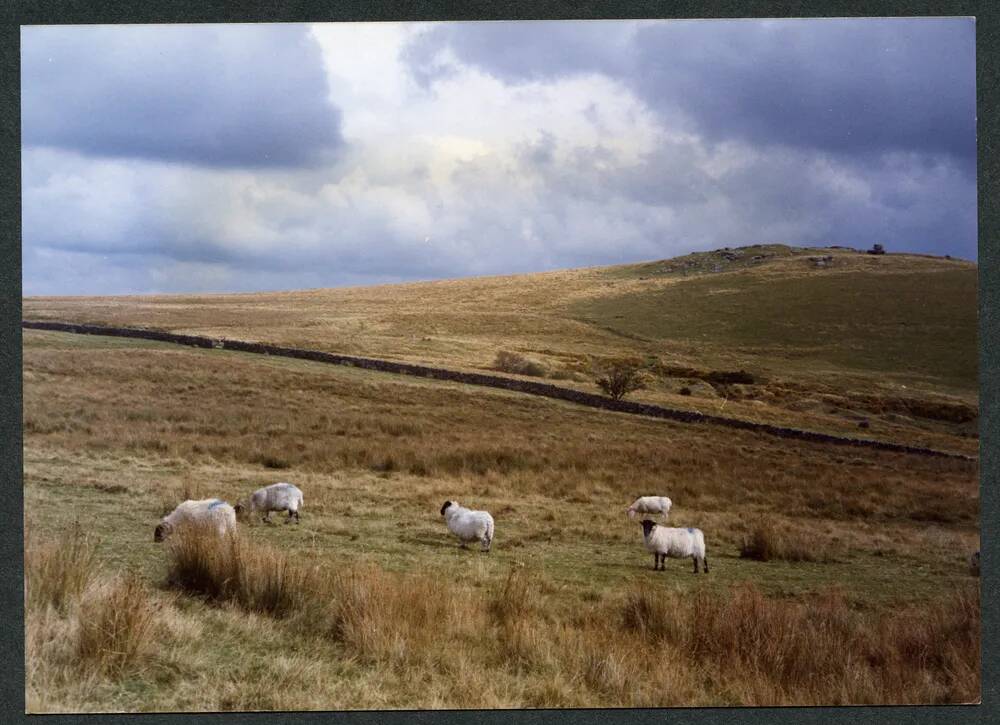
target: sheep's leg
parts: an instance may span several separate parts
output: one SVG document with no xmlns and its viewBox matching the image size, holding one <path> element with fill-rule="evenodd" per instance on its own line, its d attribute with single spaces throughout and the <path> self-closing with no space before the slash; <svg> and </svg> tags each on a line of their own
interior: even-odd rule
<svg viewBox="0 0 1000 725">
<path fill-rule="evenodd" d="M 262 522 L 265 523 L 270 524 L 271 522 L 270 516 L 271 512 L 269 511 L 268 510 L 262 518 Z"/>
<path fill-rule="evenodd" d="M 693 561 L 694 567 L 693 573 L 697 574 L 699 572 L 698 563 L 699 559 L 695 556 L 696 557 L 692 557 Z"/>
<path fill-rule="evenodd" d="M 287 524 L 291 522 L 293 518 L 293 511 L 290 509 L 286 509 L 288 515 L 287 516 L 285 523 Z"/>
<path fill-rule="evenodd" d="M 702 564 L 703 572 L 706 573 L 709 571 L 707 561 L 707 556 L 702 558 Z"/>
</svg>

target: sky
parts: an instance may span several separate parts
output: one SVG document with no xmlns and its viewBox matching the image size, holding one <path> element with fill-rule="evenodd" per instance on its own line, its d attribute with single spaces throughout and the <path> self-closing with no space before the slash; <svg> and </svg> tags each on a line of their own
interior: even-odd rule
<svg viewBox="0 0 1000 725">
<path fill-rule="evenodd" d="M 871 19 L 167 25 L 31 26 L 21 28 L 23 294 L 27 295 L 138 294 L 296 289 L 529 272 L 660 259 L 696 251 L 761 243 L 868 247 L 977 258 L 975 28 L 972 19 Z"/>
</svg>

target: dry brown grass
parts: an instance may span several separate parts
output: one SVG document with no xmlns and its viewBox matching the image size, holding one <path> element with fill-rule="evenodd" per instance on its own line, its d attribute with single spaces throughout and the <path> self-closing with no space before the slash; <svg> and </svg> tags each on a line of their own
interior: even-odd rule
<svg viewBox="0 0 1000 725">
<path fill-rule="evenodd" d="M 286 561 L 290 580 L 309 582 L 287 608 L 269 608 L 226 587 L 237 577 L 224 577 L 219 589 L 230 593 L 231 599 L 214 601 L 222 617 L 232 618 L 225 606 L 233 604 L 252 618 L 264 613 L 272 622 L 273 633 L 255 619 L 243 619 L 235 638 L 294 638 L 298 655 L 279 656 L 267 677 L 276 677 L 271 689 L 240 681 L 242 669 L 201 683 L 204 709 L 315 708 L 342 706 L 333 692 L 326 701 L 317 656 L 332 644 L 345 666 L 401 688 L 394 696 L 379 687 L 360 699 L 355 691 L 353 706 L 544 707 L 608 705 L 647 706 L 718 703 L 745 705 L 946 702 L 965 702 L 979 697 L 979 591 L 972 585 L 927 606 L 885 611 L 856 610 L 835 589 L 797 600 L 766 596 L 751 584 L 722 589 L 702 587 L 686 594 L 644 584 L 606 600 L 577 604 L 571 617 L 551 616 L 542 582 L 533 572 L 512 568 L 493 588 L 477 593 L 466 583 L 392 572 L 365 563 L 332 572 Z M 177 667 L 176 655 L 160 653 L 162 643 L 177 647 L 188 637 L 173 604 L 157 605 L 142 582 L 127 576 L 89 589 L 73 618 L 55 617 L 55 609 L 33 610 L 28 622 L 29 702 L 46 702 L 45 687 L 92 705 L 94 694 L 128 673 L 136 677 L 143 665 L 162 678 Z M 276 562 L 271 548 L 244 541 L 238 550 L 239 561 Z M 197 545 L 216 549 L 219 560 L 234 556 L 234 540 L 204 539 Z M 154 632 L 153 619 L 160 611 L 166 616 L 163 631 Z M 279 681 L 283 688 L 280 698 L 267 695 Z M 56 644 L 60 638 L 77 643 L 73 649 Z"/>
<path fill-rule="evenodd" d="M 352 655 L 366 662 L 381 662 L 393 667 L 427 667 L 433 670 L 448 669 L 464 649 L 476 647 L 478 626 L 483 619 L 468 590 L 447 585 L 430 578 L 387 573 L 375 566 L 361 565 L 337 572 L 331 579 L 329 589 L 331 606 L 328 633 Z"/>
<path fill-rule="evenodd" d="M 142 346 L 109 351 L 91 337 L 92 349 L 26 349 L 25 368 L 45 371 L 51 382 L 25 388 L 25 418 L 32 440 L 53 447 L 102 455 L 113 449 L 127 455 L 207 463 L 244 464 L 266 470 L 323 472 L 362 468 L 382 474 L 410 474 L 430 478 L 469 478 L 502 485 L 509 494 L 541 493 L 558 498 L 593 495 L 596 487 L 627 497 L 660 487 L 666 471 L 674 482 L 670 495 L 696 507 L 728 499 L 770 509 L 780 499 L 782 512 L 797 515 L 884 520 L 904 518 L 959 523 L 975 521 L 975 464 L 789 442 L 738 432 L 612 415 L 512 394 L 424 382 L 295 362 L 275 361 L 231 353 L 204 353 Z M 186 496 L 174 490 L 163 495 L 162 511 Z M 80 382 L 72 386 L 54 384 L 71 378 Z M 192 495 L 208 493 L 192 482 Z"/>
<path fill-rule="evenodd" d="M 168 556 L 167 585 L 181 591 L 217 602 L 235 602 L 248 611 L 282 617 L 301 608 L 302 597 L 313 583 L 306 568 L 293 566 L 287 554 L 271 547 L 250 543 L 236 533 L 221 537 L 211 528 L 188 526 L 178 528 L 167 541 Z"/>
<path fill-rule="evenodd" d="M 153 635 L 158 608 L 152 600 L 145 584 L 134 575 L 127 575 L 114 581 L 82 603 L 79 614 L 78 656 L 82 666 L 92 667 L 101 672 L 116 675 L 136 666 L 147 656 L 154 644 Z"/>
<path fill-rule="evenodd" d="M 340 644 L 348 655 L 375 666 L 450 674 L 464 667 L 463 651 L 471 649 L 476 659 L 504 673 L 536 675 L 547 671 L 582 680 L 595 698 L 634 704 L 664 704 L 663 696 L 650 688 L 651 672 L 666 673 L 686 661 L 722 679 L 741 704 L 962 702 L 977 697 L 980 627 L 978 589 L 970 585 L 926 608 L 871 614 L 852 610 L 840 590 L 833 588 L 798 601 L 766 596 L 750 583 L 724 591 L 701 588 L 687 595 L 637 585 L 619 601 L 590 605 L 577 612 L 577 629 L 541 615 L 539 582 L 521 568 L 514 568 L 489 591 L 477 597 L 459 583 L 444 583 L 425 577 L 390 573 L 367 564 L 328 574 L 283 562 L 287 580 L 308 581 L 295 601 L 295 626 Z M 272 550 L 245 543 L 239 548 L 241 559 L 274 563 Z M 283 617 L 290 609 L 262 609 L 250 599 L 233 594 L 231 599 L 246 609 Z M 213 540 L 220 551 L 234 551 L 234 541 Z"/>
<path fill-rule="evenodd" d="M 795 326 L 806 343 L 789 344 L 772 330 L 755 336 L 744 323 L 748 311 L 716 314 L 720 296 L 703 293 L 778 282 L 800 291 L 813 289 L 810 280 L 836 286 L 845 273 L 860 274 L 878 294 L 883 282 L 916 272 L 935 278 L 963 274 L 962 295 L 955 299 L 922 282 L 903 287 L 920 298 L 921 305 L 903 305 L 904 324 L 888 329 L 889 338 L 923 329 L 926 307 L 960 312 L 944 330 L 960 336 L 949 348 L 975 358 L 974 320 L 975 268 L 972 263 L 894 254 L 875 261 L 845 250 L 822 250 L 836 259 L 835 270 L 814 270 L 804 260 L 819 250 L 773 249 L 777 253 L 761 266 L 723 263 L 732 274 L 665 274 L 662 263 L 387 286 L 252 294 L 109 298 L 27 298 L 23 304 L 25 317 L 157 328 L 475 370 L 492 367 L 497 350 L 514 350 L 576 387 L 596 392 L 592 376 L 578 374 L 589 369 L 591 360 L 636 355 L 666 368 L 721 371 L 741 369 L 769 378 L 769 384 L 747 386 L 720 399 L 680 395 L 676 379 L 660 378 L 635 398 L 655 403 L 766 422 L 857 435 L 860 417 L 872 419 L 866 436 L 976 453 L 975 423 L 955 423 L 975 413 L 978 406 L 975 381 L 966 370 L 955 387 L 940 364 L 929 374 L 908 374 L 884 367 L 860 369 L 852 363 L 884 347 L 885 335 L 870 336 L 879 321 L 861 324 L 859 338 L 842 339 L 849 324 L 831 320 L 864 320 L 871 303 L 838 291 L 833 299 L 845 312 L 831 317 L 827 300 L 794 297 L 774 318 L 783 321 L 790 310 L 806 309 L 805 324 L 777 323 L 778 333 Z M 685 335 L 674 321 L 660 325 L 672 315 L 705 322 L 708 332 L 733 326 L 751 339 L 738 343 L 731 334 Z M 605 302 L 621 297 L 605 317 L 580 311 L 580 301 Z M 890 415 L 881 401 L 899 399 L 902 385 L 906 386 L 906 416 Z M 836 330 L 824 351 L 814 344 L 818 327 Z M 656 301 L 658 294 L 672 290 L 677 294 L 667 309 Z M 946 419 L 909 419 L 909 413 L 939 415 L 947 409 Z M 653 327 L 656 334 L 633 334 L 635 325 Z M 701 272 L 721 261 L 711 254 L 712 264 L 698 266 Z M 708 309 L 686 313 L 700 302 Z M 840 352 L 834 365 L 829 353 Z M 928 294 L 945 295 L 930 302 Z M 750 300 L 749 312 L 760 305 Z"/>
<path fill-rule="evenodd" d="M 801 601 L 765 597 L 752 583 L 733 589 L 727 597 L 703 590 L 686 600 L 639 587 L 627 596 L 622 613 L 625 628 L 653 641 L 674 646 L 689 657 L 721 673 L 741 690 L 739 702 L 756 705 L 869 703 L 884 704 L 967 702 L 978 698 L 980 621 L 978 589 L 968 586 L 926 609 L 908 608 L 901 612 L 866 614 L 851 610 L 842 594 L 835 588 Z"/>
<path fill-rule="evenodd" d="M 962 701 L 978 697 L 977 598 L 951 599 L 968 581 L 966 560 L 948 553 L 977 544 L 978 494 L 976 464 L 816 445 L 603 413 L 504 393 L 290 361 L 91 340 L 85 345 L 28 332 L 25 354 L 26 388 L 25 498 L 34 531 L 54 539 L 78 516 L 87 521 L 103 569 L 112 574 L 128 568 L 157 586 L 173 572 L 175 590 L 148 589 L 164 626 L 151 634 L 153 644 L 119 673 L 78 665 L 79 607 L 115 580 L 101 575 L 59 614 L 53 607 L 29 607 L 27 627 L 29 708 L 34 711 L 638 706 Z M 234 540 L 152 543 L 155 520 L 183 498 L 214 496 L 233 501 L 277 476 L 258 455 L 280 456 L 291 467 L 279 475 L 301 485 L 307 498 L 300 526 L 266 526 L 248 519 Z M 705 530 L 713 563 L 711 575 L 693 578 L 684 566 L 653 575 L 637 528 L 623 516 L 628 500 L 659 491 L 676 501 L 671 520 Z M 838 553 L 835 560 L 761 563 L 739 557 L 743 531 L 758 515 L 795 534 L 806 531 Z M 488 509 L 497 518 L 497 544 L 488 556 L 459 551 L 437 511 L 445 498 Z M 864 643 L 847 665 L 830 660 L 831 648 Z M 824 639 L 814 654 L 802 651 L 813 627 Z M 803 673 L 782 671 L 787 656 Z M 761 619 L 754 629 L 740 617 Z"/>
<path fill-rule="evenodd" d="M 740 557 L 760 561 L 782 560 L 790 562 L 827 562 L 835 560 L 839 552 L 823 537 L 795 526 L 776 524 L 771 518 L 762 516 L 750 524 L 747 531 L 744 535 L 740 547 Z"/>
<path fill-rule="evenodd" d="M 60 611 L 65 611 L 71 603 L 79 598 L 94 575 L 96 566 L 96 542 L 94 538 L 85 534 L 79 522 L 74 522 L 71 529 L 54 541 L 35 542 L 32 538 L 32 527 L 25 526 L 25 598 L 29 607 L 40 607 L 51 606 Z"/>
<path fill-rule="evenodd" d="M 497 353 L 493 363 L 493 369 L 503 372 L 511 374 L 539 377 L 545 376 L 547 372 L 546 368 L 537 362 L 529 359 L 515 352 L 502 350 Z"/>
<path fill-rule="evenodd" d="M 25 548 L 26 598 L 25 626 L 26 694 L 29 711 L 45 702 L 58 702 L 56 709 L 70 710 L 91 709 L 97 692 L 108 683 L 137 673 L 156 646 L 156 620 L 161 610 L 145 583 L 133 573 L 111 578 L 99 571 L 95 553 L 95 541 L 77 526 L 55 540 L 27 539 Z"/>
</svg>

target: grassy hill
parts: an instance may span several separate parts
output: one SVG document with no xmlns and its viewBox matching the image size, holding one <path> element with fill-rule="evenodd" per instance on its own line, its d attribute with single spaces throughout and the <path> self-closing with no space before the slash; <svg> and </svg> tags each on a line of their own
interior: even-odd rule
<svg viewBox="0 0 1000 725">
<path fill-rule="evenodd" d="M 611 357 L 637 356 L 649 363 L 650 385 L 633 398 L 683 408 L 845 434 L 856 433 L 861 424 L 867 436 L 974 453 L 977 448 L 977 267 L 967 261 L 911 255 L 875 256 L 841 248 L 807 249 L 770 245 L 702 253 L 657 262 L 536 274 L 368 287 L 251 294 L 94 298 L 29 298 L 24 301 L 24 317 L 134 326 L 258 341 L 466 369 L 490 369 L 500 349 L 519 353 L 561 384 L 594 391 L 594 368 Z M 746 370 L 756 377 L 753 385 L 723 386 L 706 383 L 712 371 Z"/>
</svg>

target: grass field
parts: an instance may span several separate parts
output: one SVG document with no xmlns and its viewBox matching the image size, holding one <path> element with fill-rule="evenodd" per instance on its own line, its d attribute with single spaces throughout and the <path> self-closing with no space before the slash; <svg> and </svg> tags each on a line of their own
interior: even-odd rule
<svg viewBox="0 0 1000 725">
<path fill-rule="evenodd" d="M 253 707 L 457 707 L 886 701 L 902 698 L 973 699 L 977 680 L 907 690 L 797 689 L 784 683 L 753 684 L 708 662 L 695 667 L 713 676 L 669 691 L 650 688 L 639 670 L 612 682 L 576 678 L 583 664 L 562 661 L 559 637 L 584 637 L 596 657 L 630 656 L 622 642 L 640 646 L 647 638 L 620 623 L 629 593 L 644 585 L 655 599 L 707 592 L 725 601 L 731 586 L 749 582 L 773 602 L 807 602 L 835 587 L 850 618 L 889 617 L 901 608 L 924 607 L 973 586 L 962 555 L 977 546 L 978 504 L 975 464 L 809 445 L 580 409 L 557 402 L 300 362 L 27 330 L 25 337 L 25 506 L 31 540 L 58 540 L 77 522 L 97 540 L 95 580 L 132 570 L 146 583 L 166 622 L 153 651 L 125 675 L 82 677 L 42 653 L 64 641 L 73 615 L 29 614 L 29 708 L 36 712 L 69 709 L 218 709 Z M 288 478 L 308 492 L 301 526 L 247 524 L 243 535 L 339 573 L 370 565 L 384 587 L 430 586 L 437 596 L 467 602 L 472 621 L 463 623 L 470 641 L 498 647 L 502 629 L 487 619 L 491 593 L 514 569 L 537 580 L 539 631 L 553 661 L 526 672 L 502 658 L 488 666 L 474 698 L 455 679 L 446 660 L 414 664 L 384 643 L 355 645 L 319 640 L 289 624 L 225 606 L 214 607 L 163 588 L 168 555 L 150 536 L 157 518 L 188 495 L 235 499 L 260 484 Z M 664 574 L 654 573 L 635 524 L 626 523 L 623 507 L 639 492 L 667 489 L 677 503 L 673 520 L 709 531 L 712 573 L 695 578 L 681 561 Z M 448 497 L 492 510 L 497 520 L 496 547 L 489 556 L 457 549 L 436 512 Z M 742 539 L 760 516 L 824 554 L 819 562 L 765 562 L 738 558 Z M 296 673 L 278 701 L 257 690 L 283 666 Z"/>
<path fill-rule="evenodd" d="M 652 363 L 649 385 L 632 399 L 853 436 L 866 420 L 865 436 L 976 454 L 978 402 L 975 264 L 962 261 L 906 255 L 871 256 L 841 249 L 800 249 L 774 245 L 698 254 L 650 264 L 374 287 L 237 295 L 184 295 L 106 298 L 27 298 L 23 317 L 155 328 L 431 364 L 463 370 L 490 369 L 499 351 L 510 350 L 538 363 L 557 383 L 595 392 L 593 367 L 612 357 L 635 356 Z M 745 368 L 757 377 L 752 386 L 705 385 L 704 374 Z M 833 260 L 821 269 L 809 260 L 826 256 Z M 670 371 L 701 372 L 701 378 Z"/>
<path fill-rule="evenodd" d="M 510 392 L 285 359 L 128 340 L 25 330 L 24 339 L 27 708 L 32 712 L 87 711 L 722 705 L 968 702 L 979 698 L 979 591 L 966 557 L 979 546 L 977 463 L 823 445 L 606 412 Z M 837 268 L 814 270 L 805 251 L 761 247 L 734 260 L 705 256 L 643 266 L 391 287 L 246 296 L 24 300 L 25 317 L 150 326 L 469 368 L 489 367 L 498 349 L 515 350 L 567 375 L 559 383 L 594 389 L 584 367 L 591 358 L 626 353 L 656 358 L 649 389 L 634 397 L 718 409 L 810 428 L 857 432 L 856 415 L 872 419 L 871 435 L 976 453 L 975 267 L 955 260 L 869 257 L 831 249 Z M 177 583 L 187 564 L 176 548 L 152 542 L 155 522 L 184 498 L 217 496 L 233 502 L 259 485 L 290 479 L 306 492 L 301 525 L 242 521 L 237 549 L 194 551 L 247 573 L 237 584 L 208 576 L 215 598 Z M 669 560 L 666 572 L 657 572 L 624 508 L 641 493 L 664 493 L 674 500 L 672 523 L 706 531 L 711 573 L 694 576 L 689 561 Z M 445 499 L 492 511 L 497 523 L 494 550 L 488 554 L 457 548 L 437 512 Z M 697 371 L 748 369 L 760 382 L 719 390 L 670 366 Z M 832 324 L 827 318 L 869 308 L 882 298 L 880 319 Z M 739 309 L 757 331 L 722 323 Z M 706 388 L 692 397 L 672 392 L 683 383 Z M 764 305 L 779 290 L 785 305 Z M 818 333 L 810 339 L 805 309 Z"/>
</svg>

